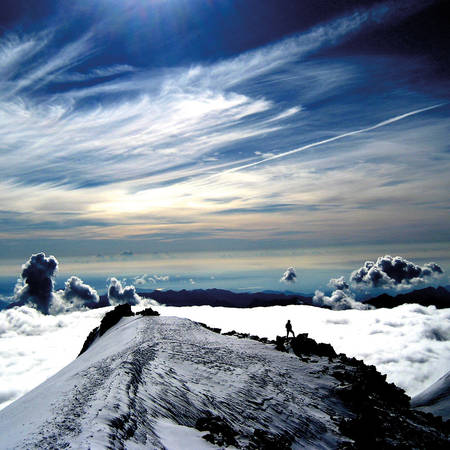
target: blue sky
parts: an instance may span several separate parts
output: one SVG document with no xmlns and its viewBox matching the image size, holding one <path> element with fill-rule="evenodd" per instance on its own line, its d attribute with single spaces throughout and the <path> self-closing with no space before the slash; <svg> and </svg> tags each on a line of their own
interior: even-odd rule
<svg viewBox="0 0 450 450">
<path fill-rule="evenodd" d="M 431 258 L 447 267 L 449 259 L 448 182 L 449 165 L 448 42 L 445 1 L 380 2 L 189 0 L 5 1 L 0 6 L 0 226 L 0 250 L 3 261 L 22 260 L 37 251 L 92 260 L 99 254 L 114 257 L 127 250 L 137 256 L 157 252 L 285 252 L 284 260 L 277 255 L 271 267 L 320 267 L 315 257 L 307 258 L 319 248 L 323 264 L 344 264 L 398 251 L 421 262 Z"/>
</svg>

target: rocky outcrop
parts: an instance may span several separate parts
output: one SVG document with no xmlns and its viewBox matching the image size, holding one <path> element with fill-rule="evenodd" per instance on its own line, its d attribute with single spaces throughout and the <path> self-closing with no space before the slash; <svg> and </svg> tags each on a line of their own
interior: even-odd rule
<svg viewBox="0 0 450 450">
<path fill-rule="evenodd" d="M 366 365 L 363 361 L 348 357 L 342 353 L 338 355 L 330 344 L 317 343 L 306 334 L 301 334 L 291 339 L 277 336 L 275 348 L 280 351 L 294 353 L 305 362 L 314 363 L 309 357 L 326 357 L 331 361 L 336 359 L 339 363 L 332 366 L 332 371 L 325 371 L 341 383 L 335 390 L 337 396 L 341 399 L 353 417 L 341 419 L 339 427 L 343 435 L 348 437 L 352 441 L 340 445 L 340 449 L 407 449 L 411 448 L 426 449 L 441 449 L 448 448 L 450 427 L 450 421 L 444 422 L 442 418 L 410 409 L 410 399 L 403 390 L 393 384 L 386 381 L 386 376 L 378 372 L 374 366 Z"/>
<path fill-rule="evenodd" d="M 208 434 L 204 435 L 203 438 L 214 445 L 221 446 L 237 446 L 236 437 L 238 433 L 232 428 L 228 421 L 221 417 L 212 414 L 198 419 L 195 427 L 200 431 L 208 431 Z"/>
<path fill-rule="evenodd" d="M 97 338 L 102 336 L 105 332 L 119 322 L 122 317 L 132 316 L 134 315 L 129 304 L 122 304 L 117 306 L 111 311 L 107 312 L 101 321 L 100 325 L 92 330 L 87 337 L 78 356 L 84 353 L 92 344 Z"/>
<path fill-rule="evenodd" d="M 79 354 L 77 355 L 79 356 L 85 352 L 92 344 L 97 338 L 102 336 L 105 332 L 118 323 L 122 317 L 130 317 L 135 315 L 132 311 L 130 304 L 122 304 L 117 306 L 111 311 L 106 313 L 102 319 L 100 325 L 92 330 L 87 337 Z M 136 315 L 148 316 L 159 316 L 158 312 L 149 307 L 143 310 L 136 313 Z"/>
<path fill-rule="evenodd" d="M 143 310 L 136 313 L 136 315 L 149 316 L 159 316 L 160 314 L 156 311 L 149 307 Z"/>
</svg>

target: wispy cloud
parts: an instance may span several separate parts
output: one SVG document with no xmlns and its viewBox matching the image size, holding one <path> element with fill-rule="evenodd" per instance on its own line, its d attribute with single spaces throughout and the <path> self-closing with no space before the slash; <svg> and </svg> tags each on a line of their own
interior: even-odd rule
<svg viewBox="0 0 450 450">
<path fill-rule="evenodd" d="M 23 37 L 13 34 L 5 34 L 0 42 L 0 76 L 2 77 L 2 81 L 12 78 L 17 72 L 21 70 L 21 64 L 30 59 L 47 45 L 51 36 L 51 32 L 44 32 L 36 35 L 22 36 Z"/>
<path fill-rule="evenodd" d="M 119 65 L 115 65 L 108 67 L 102 67 L 94 69 L 86 73 L 74 72 L 61 74 L 55 77 L 54 80 L 56 82 L 75 82 L 91 80 L 116 76 L 131 73 L 136 71 L 136 68 L 130 65 L 126 64 L 121 64 Z"/>
<path fill-rule="evenodd" d="M 12 89 L 6 93 L 9 98 L 22 91 L 27 88 L 32 90 L 36 90 L 44 85 L 49 83 L 59 74 L 69 70 L 73 67 L 78 65 L 92 53 L 91 33 L 87 33 L 79 39 L 64 46 L 53 55 L 43 55 L 35 61 L 31 61 L 28 71 L 23 70 L 24 74 L 16 79 L 11 85 Z M 14 49 L 10 47 L 9 54 L 18 54 L 29 59 L 31 55 L 30 52 L 25 53 L 20 51 L 23 46 L 19 41 Z M 48 43 L 47 38 L 41 37 L 40 41 L 28 41 L 29 43 L 33 42 L 35 51 L 42 50 Z M 9 58 L 9 66 L 14 65 L 14 58 Z M 8 73 L 10 70 L 7 65 L 4 70 Z"/>
<path fill-rule="evenodd" d="M 28 58 L 28 65 L 22 66 L 20 74 L 3 91 L 4 100 L 0 104 L 0 144 L 9 151 L 4 163 L 15 183 L 40 184 L 50 181 L 58 185 L 77 186 L 116 182 L 145 177 L 158 171 L 170 169 L 175 171 L 185 164 L 197 164 L 200 158 L 226 146 L 281 130 L 279 123 L 301 111 L 301 105 L 289 106 L 283 110 L 271 100 L 261 95 L 249 96 L 233 89 L 234 85 L 241 85 L 248 79 L 257 77 L 323 46 L 333 44 L 381 14 L 385 9 L 373 9 L 344 17 L 273 45 L 246 53 L 236 58 L 222 61 L 209 65 L 174 69 L 159 73 L 141 71 L 134 76 L 131 66 L 119 65 L 98 68 L 83 74 L 72 70 L 95 51 L 93 40 L 95 32 L 90 32 L 51 54 L 51 36 L 42 34 L 33 38 L 9 38 L 3 45 L 6 60 L 10 62 L 4 70 L 12 72 L 13 55 L 22 55 Z M 126 73 L 130 75 L 124 79 L 95 83 L 92 87 L 75 88 L 56 94 L 46 95 L 41 91 L 37 102 L 33 96 L 34 92 L 53 82 L 88 79 Z M 38 53 L 35 59 L 25 55 L 24 48 L 31 47 Z M 89 171 L 73 163 L 76 161 L 91 162 Z M 89 97 L 91 106 L 84 103 Z M 46 171 L 39 170 L 45 163 Z M 69 175 L 66 167 L 72 167 Z"/>
<path fill-rule="evenodd" d="M 264 163 L 291 155 L 312 148 L 317 147 L 342 139 L 359 134 L 374 130 L 378 128 L 386 126 L 411 116 L 443 106 L 443 104 L 437 104 L 428 107 L 408 112 L 388 119 L 371 126 L 348 132 L 326 139 L 321 140 L 298 148 L 267 157 L 258 161 L 246 164 L 227 170 L 228 173 L 234 172 L 259 165 Z"/>
</svg>

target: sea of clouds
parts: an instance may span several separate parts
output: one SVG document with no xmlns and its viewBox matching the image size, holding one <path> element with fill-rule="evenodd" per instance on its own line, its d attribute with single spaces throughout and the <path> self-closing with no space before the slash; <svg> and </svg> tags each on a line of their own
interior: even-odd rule
<svg viewBox="0 0 450 450">
<path fill-rule="evenodd" d="M 394 309 L 364 310 L 346 310 L 338 311 L 302 305 L 280 306 L 248 309 L 232 308 L 215 308 L 207 306 L 191 307 L 151 306 L 163 315 L 186 317 L 226 331 L 235 330 L 273 338 L 284 333 L 284 324 L 290 318 L 295 333 L 306 332 L 319 342 L 330 342 L 337 351 L 362 359 L 369 364 L 374 364 L 380 372 L 387 374 L 388 380 L 405 389 L 410 396 L 420 392 L 449 370 L 450 364 L 450 310 L 416 305 L 403 305 Z M 0 312 L 0 358 L 4 366 L 0 374 L 0 408 L 4 407 L 61 369 L 77 356 L 89 331 L 100 323 L 101 316 L 112 307 L 72 312 L 57 316 L 45 315 L 33 308 L 24 306 Z M 134 310 L 148 306 L 149 302 L 144 300 Z"/>
</svg>

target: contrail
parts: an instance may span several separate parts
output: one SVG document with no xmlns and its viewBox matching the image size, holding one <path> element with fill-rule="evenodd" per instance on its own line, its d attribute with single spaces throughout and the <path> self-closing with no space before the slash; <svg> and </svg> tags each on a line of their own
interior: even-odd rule
<svg viewBox="0 0 450 450">
<path fill-rule="evenodd" d="M 288 151 L 271 156 L 255 162 L 243 165 L 230 169 L 224 171 L 212 176 L 213 177 L 215 176 L 234 172 L 251 167 L 273 160 L 281 158 L 312 148 L 316 147 L 351 136 L 359 134 L 379 128 L 404 119 L 405 118 L 430 110 L 437 108 L 445 104 L 441 103 L 435 105 L 413 111 L 391 118 L 368 127 L 349 132 L 330 138 L 316 142 Z"/>
</svg>

